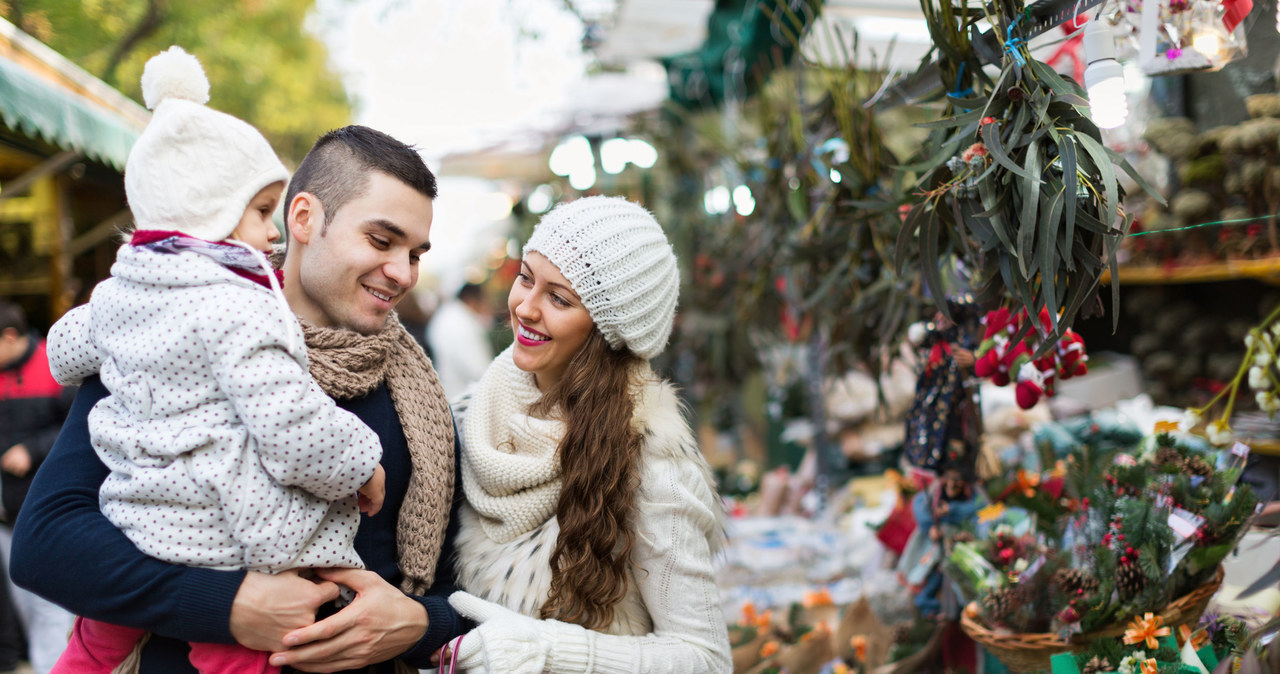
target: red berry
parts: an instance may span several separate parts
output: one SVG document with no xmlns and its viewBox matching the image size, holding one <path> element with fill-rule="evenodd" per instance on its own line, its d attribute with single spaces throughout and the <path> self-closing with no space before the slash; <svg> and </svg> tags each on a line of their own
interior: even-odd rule
<svg viewBox="0 0 1280 674">
<path fill-rule="evenodd" d="M 1133 555 L 1134 551 L 1132 547 L 1126 547 L 1126 553 L 1129 555 Z"/>
<path fill-rule="evenodd" d="M 1120 559 L 1121 564 L 1127 564 L 1130 562 L 1129 561 L 1128 557 L 1124 556 L 1123 555 Z"/>
</svg>

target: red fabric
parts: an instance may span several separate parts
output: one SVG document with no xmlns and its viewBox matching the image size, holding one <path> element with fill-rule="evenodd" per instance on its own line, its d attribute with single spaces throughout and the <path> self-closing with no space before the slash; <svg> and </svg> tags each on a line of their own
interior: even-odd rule
<svg viewBox="0 0 1280 674">
<path fill-rule="evenodd" d="M 896 554 L 901 555 L 911 535 L 918 527 L 907 499 L 900 497 L 896 506 L 877 532 L 875 537 Z"/>
<path fill-rule="evenodd" d="M 135 230 L 130 240 L 130 245 L 140 246 L 165 240 L 176 236 L 196 240 L 205 241 L 181 232 L 161 230 Z M 225 267 L 235 274 L 270 289 L 271 285 L 267 276 L 263 274 L 258 274 L 233 267 Z M 273 270 L 279 284 L 283 288 L 284 278 L 282 270 Z M 227 244 L 223 242 L 207 242 L 217 245 L 221 245 L 239 248 L 233 244 Z"/>
<path fill-rule="evenodd" d="M 37 343 L 29 359 L 18 368 L 0 371 L 0 400 L 8 400 L 34 398 L 56 398 L 61 395 L 62 387 L 52 376 L 49 365 L 45 341 L 33 339 Z"/>
<path fill-rule="evenodd" d="M 1253 7 L 1253 0 L 1223 0 L 1223 6 L 1226 10 L 1223 19 L 1224 28 L 1229 32 L 1242 22 L 1245 17 L 1249 14 Z"/>
<path fill-rule="evenodd" d="M 77 617 L 67 647 L 49 674 L 109 674 L 127 657 L 144 634 L 143 630 Z M 280 668 L 271 666 L 268 661 L 270 653 L 252 650 L 236 644 L 192 643 L 189 660 L 201 674 L 279 674 Z"/>
</svg>

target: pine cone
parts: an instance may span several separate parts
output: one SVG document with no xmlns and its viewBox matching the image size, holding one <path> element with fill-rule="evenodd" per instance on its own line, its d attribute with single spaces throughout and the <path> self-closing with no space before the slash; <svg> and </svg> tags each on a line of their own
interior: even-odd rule
<svg viewBox="0 0 1280 674">
<path fill-rule="evenodd" d="M 1185 461 L 1180 453 L 1173 447 L 1160 447 L 1157 451 L 1155 457 L 1155 465 L 1160 466 L 1172 465 L 1180 469 Z"/>
<path fill-rule="evenodd" d="M 1012 614 L 1017 604 L 1014 588 L 1009 587 L 1002 587 L 994 590 L 982 599 L 983 609 L 991 620 L 1000 622 Z"/>
<path fill-rule="evenodd" d="M 1057 571 L 1054 579 L 1063 592 L 1069 595 L 1077 595 L 1081 589 L 1086 594 L 1090 594 L 1098 588 L 1099 582 L 1093 575 L 1082 569 L 1065 568 Z"/>
<path fill-rule="evenodd" d="M 1127 600 L 1142 592 L 1146 585 L 1147 580 L 1136 562 L 1119 565 L 1117 572 L 1117 582 L 1116 586 L 1121 598 Z"/>
<path fill-rule="evenodd" d="M 1109 663 L 1100 657 L 1096 655 L 1086 663 L 1081 670 L 1081 674 L 1100 674 L 1111 670 Z"/>
<path fill-rule="evenodd" d="M 1184 468 L 1188 473 L 1205 478 L 1209 477 L 1214 473 L 1213 468 L 1206 460 L 1199 456 L 1195 456 L 1187 460 L 1184 464 Z"/>
</svg>

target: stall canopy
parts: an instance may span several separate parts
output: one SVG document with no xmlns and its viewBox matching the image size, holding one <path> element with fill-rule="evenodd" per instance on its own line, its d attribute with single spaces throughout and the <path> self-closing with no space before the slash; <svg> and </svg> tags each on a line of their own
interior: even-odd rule
<svg viewBox="0 0 1280 674">
<path fill-rule="evenodd" d="M 72 150 L 101 163 L 122 171 L 130 148 L 150 116 L 144 109 L 6 21 L 0 20 L 0 118 L 7 127 L 22 134 L 43 140 L 64 150 Z"/>
</svg>

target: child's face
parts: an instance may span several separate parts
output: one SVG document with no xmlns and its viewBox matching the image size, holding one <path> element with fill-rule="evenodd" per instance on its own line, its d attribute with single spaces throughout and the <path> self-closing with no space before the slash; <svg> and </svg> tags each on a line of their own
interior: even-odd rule
<svg viewBox="0 0 1280 674">
<path fill-rule="evenodd" d="M 281 236 L 272 219 L 272 214 L 275 210 L 283 192 L 283 183 L 278 182 L 265 187 L 251 199 L 237 227 L 232 233 L 232 237 L 266 253 L 271 252 L 271 244 Z"/>
</svg>

